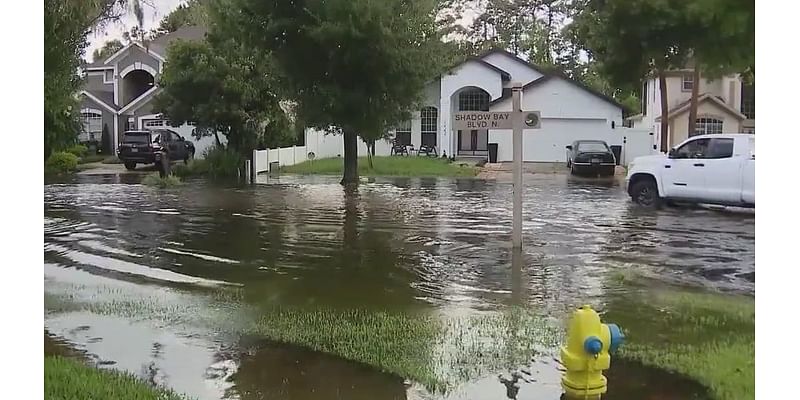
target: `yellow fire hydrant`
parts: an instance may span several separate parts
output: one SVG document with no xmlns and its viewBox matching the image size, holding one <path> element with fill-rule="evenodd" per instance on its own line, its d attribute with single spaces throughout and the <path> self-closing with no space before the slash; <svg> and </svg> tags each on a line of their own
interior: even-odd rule
<svg viewBox="0 0 800 400">
<path fill-rule="evenodd" d="M 599 399 L 607 390 L 607 380 L 602 372 L 610 367 L 610 352 L 614 352 L 624 341 L 624 336 L 616 324 L 602 324 L 599 315 L 587 304 L 575 310 L 568 327 L 566 344 L 561 347 L 561 361 L 566 370 L 562 380 L 562 386 L 568 398 L 579 399 Z"/>
</svg>

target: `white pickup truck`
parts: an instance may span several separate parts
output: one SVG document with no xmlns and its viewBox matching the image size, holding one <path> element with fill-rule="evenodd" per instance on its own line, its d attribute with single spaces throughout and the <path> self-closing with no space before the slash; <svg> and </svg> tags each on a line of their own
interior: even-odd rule
<svg viewBox="0 0 800 400">
<path fill-rule="evenodd" d="M 668 155 L 655 155 L 639 157 L 629 164 L 626 180 L 627 191 L 634 202 L 646 207 L 657 208 L 663 203 L 675 201 L 743 207 L 755 207 L 755 134 L 710 134 L 691 137 L 671 150 Z"/>
</svg>

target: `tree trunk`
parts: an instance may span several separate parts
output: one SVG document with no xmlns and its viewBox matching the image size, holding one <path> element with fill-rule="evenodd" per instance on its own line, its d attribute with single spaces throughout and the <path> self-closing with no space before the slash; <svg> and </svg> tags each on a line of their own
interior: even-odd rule
<svg viewBox="0 0 800 400">
<path fill-rule="evenodd" d="M 661 146 L 660 151 L 664 153 L 668 152 L 669 148 L 668 133 L 669 114 L 667 93 L 666 76 L 664 71 L 659 70 L 658 74 L 660 90 L 661 104 L 661 126 L 660 130 L 661 142 Z"/>
<path fill-rule="evenodd" d="M 700 75 L 699 66 L 695 63 L 693 74 L 693 84 L 690 103 L 690 107 L 688 124 L 688 128 L 687 132 L 689 137 L 694 136 L 696 131 L 696 125 L 697 115 L 698 101 L 699 85 Z"/>
<path fill-rule="evenodd" d="M 343 178 L 341 182 L 342 185 L 358 185 L 358 151 L 357 146 L 358 136 L 352 129 L 346 128 L 344 130 L 344 171 Z"/>
</svg>

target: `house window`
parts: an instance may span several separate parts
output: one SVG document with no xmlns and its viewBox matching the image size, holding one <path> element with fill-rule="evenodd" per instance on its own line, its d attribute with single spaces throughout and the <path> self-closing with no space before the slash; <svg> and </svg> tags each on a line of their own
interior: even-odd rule
<svg viewBox="0 0 800 400">
<path fill-rule="evenodd" d="M 83 130 L 86 135 L 85 139 L 89 141 L 99 140 L 102 134 L 102 115 L 99 110 L 87 109 L 81 111 L 81 119 Z"/>
<path fill-rule="evenodd" d="M 421 110 L 421 142 L 423 145 L 436 146 L 436 138 L 438 122 L 438 110 L 434 107 L 426 107 Z"/>
<path fill-rule="evenodd" d="M 741 112 L 749 119 L 755 119 L 755 93 L 754 85 L 748 85 L 742 82 L 741 89 Z"/>
<path fill-rule="evenodd" d="M 144 123 L 144 127 L 147 128 L 163 127 L 165 125 L 165 121 L 163 120 L 146 120 Z"/>
<path fill-rule="evenodd" d="M 459 111 L 489 111 L 489 106 L 490 98 L 488 93 L 481 89 L 474 88 L 465 90 L 459 94 Z"/>
<path fill-rule="evenodd" d="M 135 119 L 134 117 L 129 117 L 127 121 L 126 130 L 132 131 L 130 130 L 136 130 Z"/>
<path fill-rule="evenodd" d="M 113 70 L 105 70 L 104 73 L 104 83 L 112 83 L 113 81 Z"/>
<path fill-rule="evenodd" d="M 723 120 L 713 117 L 704 116 L 696 119 L 695 131 L 695 135 L 712 134 L 721 134 L 723 131 Z"/>
<path fill-rule="evenodd" d="M 411 145 L 411 121 L 409 120 L 401 123 L 395 130 L 395 140 L 397 144 L 406 145 Z"/>
<path fill-rule="evenodd" d="M 694 85 L 693 74 L 685 74 L 683 75 L 682 84 L 682 91 L 692 91 Z"/>
</svg>

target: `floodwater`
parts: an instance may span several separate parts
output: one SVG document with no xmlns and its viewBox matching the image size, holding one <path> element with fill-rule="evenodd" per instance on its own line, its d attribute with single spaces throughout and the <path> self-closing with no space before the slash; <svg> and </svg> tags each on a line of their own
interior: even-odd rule
<svg viewBox="0 0 800 400">
<path fill-rule="evenodd" d="M 511 185 L 472 179 L 424 179 L 404 178 L 365 180 L 356 191 L 345 191 L 334 177 L 299 177 L 263 178 L 254 186 L 226 186 L 193 181 L 177 189 L 160 190 L 140 185 L 138 175 L 83 176 L 45 186 L 45 242 L 46 342 L 63 351 L 80 352 L 100 366 L 127 370 L 153 383 L 165 385 L 199 399 L 326 398 L 359 399 L 414 399 L 441 398 L 410 382 L 335 357 L 249 338 L 236 329 L 263 308 L 279 306 L 385 310 L 452 316 L 498 312 L 514 304 L 534 309 L 560 320 L 577 305 L 589 302 L 601 310 L 614 296 L 613 274 L 630 270 L 662 280 L 750 294 L 755 291 L 754 213 L 747 211 L 724 211 L 690 208 L 646 212 L 631 205 L 618 181 L 598 183 L 555 174 L 525 176 L 524 251 L 513 255 L 510 247 Z M 449 399 L 556 399 L 560 394 L 558 365 L 542 356 L 516 371 L 498 371 L 470 381 L 444 396 Z M 703 393 L 696 385 L 674 376 L 614 359 L 610 373 L 609 398 L 684 399 Z M 219 288 L 233 288 L 231 298 L 215 294 Z"/>
</svg>

